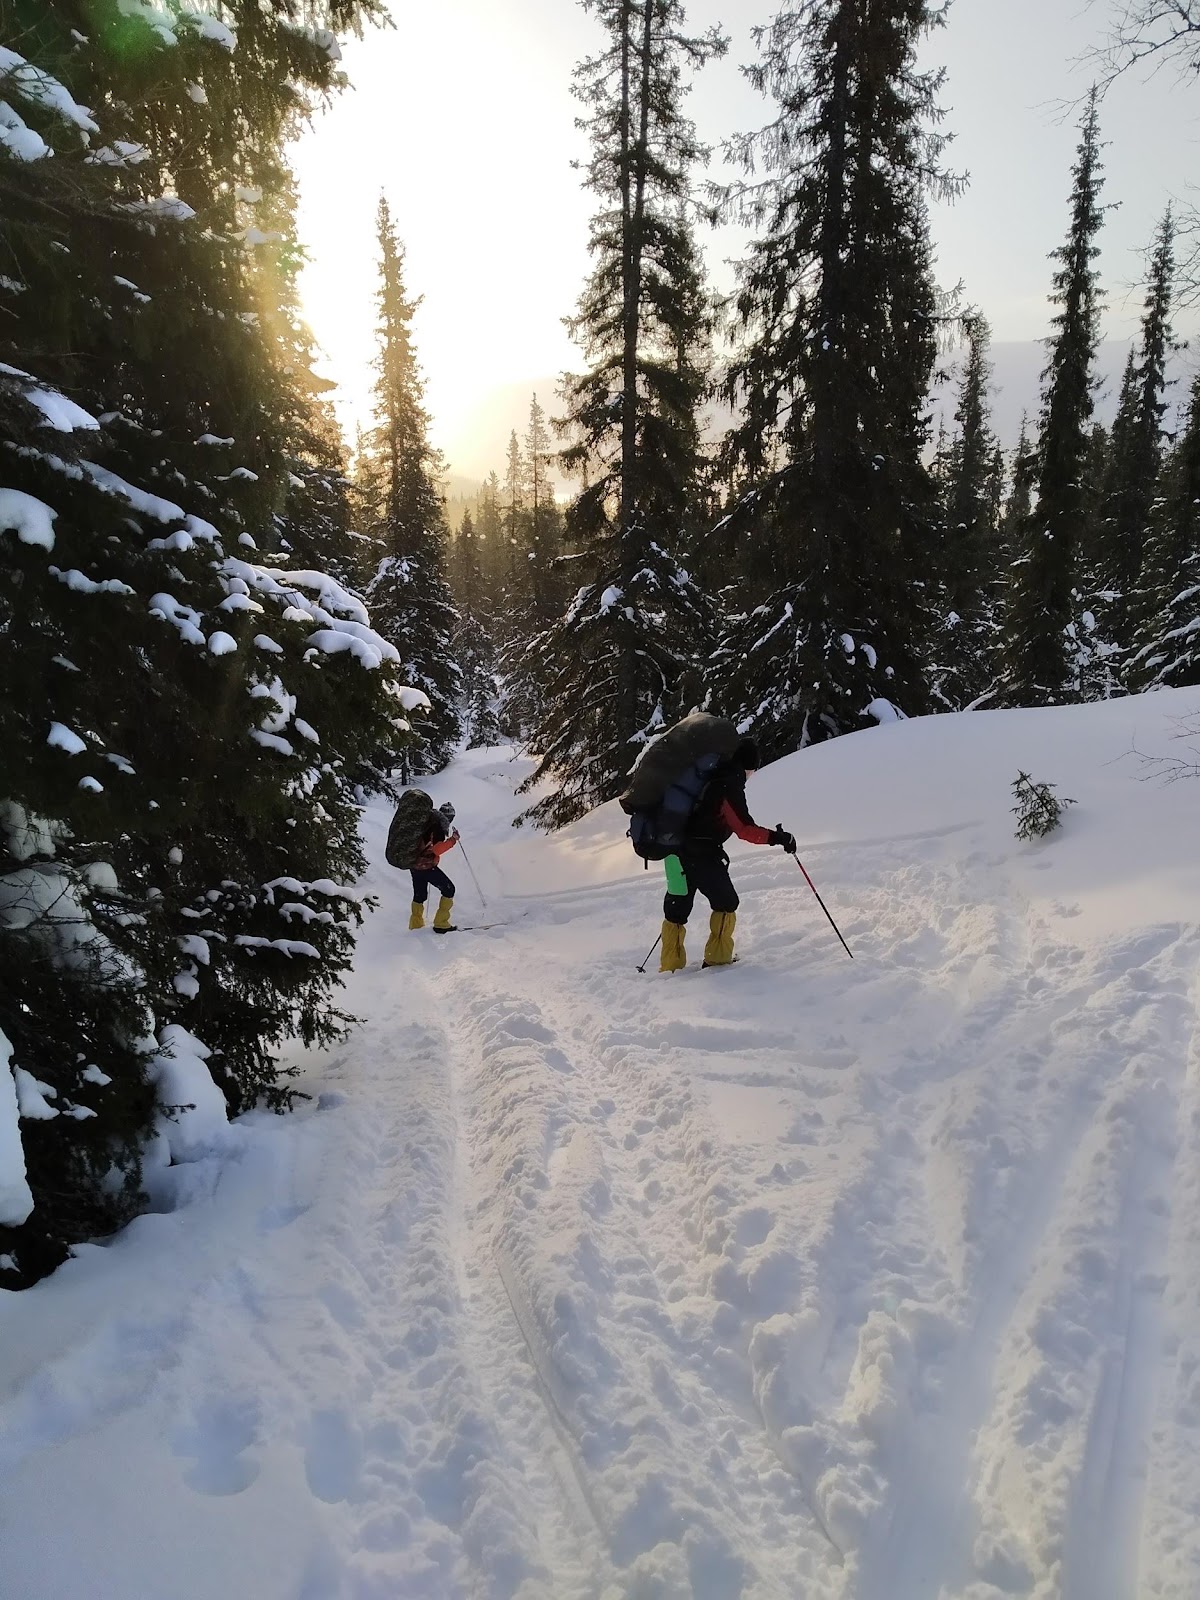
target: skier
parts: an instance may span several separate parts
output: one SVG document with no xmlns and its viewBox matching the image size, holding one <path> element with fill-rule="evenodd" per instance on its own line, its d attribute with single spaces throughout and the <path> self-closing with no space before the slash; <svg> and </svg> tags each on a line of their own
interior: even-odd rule
<svg viewBox="0 0 1200 1600">
<path fill-rule="evenodd" d="M 730 877 L 725 842 L 734 834 L 749 843 L 782 846 L 787 853 L 796 854 L 796 839 L 782 828 L 767 829 L 755 823 L 749 813 L 745 793 L 746 781 L 759 767 L 759 753 L 754 741 L 745 738 L 717 769 L 688 822 L 683 847 L 664 861 L 667 876 L 660 971 L 673 972 L 686 967 L 685 928 L 698 890 L 710 903 L 710 931 L 704 954 L 704 967 L 729 964 L 735 959 L 733 941 L 739 897 Z"/>
<path fill-rule="evenodd" d="M 425 907 L 431 885 L 440 891 L 441 897 L 432 925 L 434 932 L 441 934 L 458 930 L 449 922 L 455 894 L 455 885 L 440 867 L 440 858 L 454 847 L 459 838 L 458 830 L 451 831 L 456 809 L 449 801 L 433 811 L 423 835 L 419 852 L 410 870 L 413 884 L 413 898 L 409 926 L 410 930 L 424 929 L 425 925 Z"/>
</svg>

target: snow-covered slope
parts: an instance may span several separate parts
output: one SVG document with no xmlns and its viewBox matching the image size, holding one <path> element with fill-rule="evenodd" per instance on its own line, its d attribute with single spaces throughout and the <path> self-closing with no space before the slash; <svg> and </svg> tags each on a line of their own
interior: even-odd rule
<svg viewBox="0 0 1200 1600">
<path fill-rule="evenodd" d="M 333 1059 L 299 1060 L 315 1100 L 293 1120 L 248 1117 L 175 1177 L 181 1209 L 149 1217 L 23 1296 L 0 1296 L 0 1536 L 4 1600 L 392 1600 L 406 1596 L 770 1600 L 1193 1600 L 1200 1591 L 1200 1033 L 1197 1029 L 1200 782 L 1151 782 L 1137 753 L 1188 755 L 1172 737 L 1200 708 L 1194 691 L 1066 711 L 988 713 L 895 725 L 801 754 L 755 777 L 749 795 L 759 820 L 788 824 L 855 955 L 847 960 L 793 864 L 776 851 L 736 848 L 740 965 L 667 977 L 635 970 L 658 929 L 661 878 L 634 862 L 614 807 L 551 839 L 511 829 L 512 785 L 528 768 L 498 752 L 472 753 L 429 787 L 454 799 L 486 913 L 456 852 L 459 920 L 495 926 L 443 940 L 407 932 L 407 881 L 381 865 L 386 813 L 367 814 L 380 909 L 368 928 L 349 1003 L 365 1024 Z M 1076 799 L 1061 832 L 1038 846 L 1015 843 L 1009 786 L 1019 767 Z"/>
</svg>

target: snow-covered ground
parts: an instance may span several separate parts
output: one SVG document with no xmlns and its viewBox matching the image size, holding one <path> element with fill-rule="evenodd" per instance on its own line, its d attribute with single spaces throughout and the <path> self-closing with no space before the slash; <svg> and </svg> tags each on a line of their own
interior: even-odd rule
<svg viewBox="0 0 1200 1600">
<path fill-rule="evenodd" d="M 368 925 L 349 1003 L 365 1023 L 333 1057 L 300 1060 L 313 1101 L 293 1118 L 246 1117 L 209 1157 L 172 1170 L 181 1199 L 22 1295 L 0 1295 L 0 1592 L 5 1600 L 501 1600 L 834 1600 L 1194 1600 L 1200 1593 L 1200 850 L 1200 782 L 1150 782 L 1133 750 L 1181 754 L 1177 718 L 1200 718 L 1200 691 L 1063 711 L 988 713 L 895 725 L 798 755 L 751 780 L 756 816 L 788 825 L 856 956 L 849 961 L 789 859 L 737 846 L 741 963 L 724 971 L 636 972 L 660 922 L 661 876 L 640 871 L 613 807 L 553 839 L 510 829 L 521 762 L 474 752 L 429 787 L 452 799 L 489 906 L 482 912 L 458 854 L 459 920 L 496 926 L 444 939 L 407 932 L 407 880 L 381 864 L 386 811 L 367 814 L 380 909 Z M 1060 833 L 1038 846 L 1015 843 L 1009 786 L 1019 766 L 1078 800 Z"/>
</svg>

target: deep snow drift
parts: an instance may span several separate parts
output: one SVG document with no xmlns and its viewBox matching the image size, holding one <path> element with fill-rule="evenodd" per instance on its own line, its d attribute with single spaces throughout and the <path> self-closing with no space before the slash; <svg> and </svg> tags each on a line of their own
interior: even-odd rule
<svg viewBox="0 0 1200 1600">
<path fill-rule="evenodd" d="M 1181 754 L 1178 718 L 1200 719 L 1198 690 L 1077 709 L 948 717 L 886 727 L 790 758 L 751 780 L 754 814 L 790 826 L 856 957 L 848 961 L 792 863 L 776 851 L 735 847 L 741 963 L 723 972 L 699 971 L 704 916 L 693 917 L 689 970 L 672 978 L 634 971 L 658 929 L 661 875 L 640 871 L 612 807 L 554 839 L 511 830 L 513 784 L 528 768 L 501 752 L 474 752 L 428 787 L 450 798 L 490 905 L 482 912 L 457 851 L 458 921 L 497 925 L 443 939 L 407 932 L 407 880 L 381 864 L 386 810 L 366 815 L 380 909 L 368 926 L 349 1004 L 366 1022 L 335 1056 L 301 1061 L 314 1101 L 291 1120 L 252 1115 L 211 1140 L 209 1155 L 170 1170 L 178 1210 L 149 1216 L 25 1295 L 0 1295 L 0 1591 L 8 1600 L 391 1600 L 411 1596 L 538 1600 L 1003 1600 L 1193 1600 L 1200 1591 L 1200 1033 L 1197 1029 L 1200 782 L 1151 782 L 1133 751 Z M 1038 846 L 1015 843 L 1009 786 L 1020 766 L 1078 800 L 1060 833 Z"/>
</svg>

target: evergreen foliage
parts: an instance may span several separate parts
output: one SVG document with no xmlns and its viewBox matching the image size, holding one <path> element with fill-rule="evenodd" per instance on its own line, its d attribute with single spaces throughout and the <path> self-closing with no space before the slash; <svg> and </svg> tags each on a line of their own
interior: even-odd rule
<svg viewBox="0 0 1200 1600">
<path fill-rule="evenodd" d="M 605 29 L 607 46 L 577 69 L 575 90 L 586 111 L 580 123 L 592 140 L 586 182 L 601 204 L 592 221 L 590 244 L 594 265 L 571 327 L 590 364 L 586 373 L 565 379 L 567 445 L 560 458 L 566 471 L 584 477 L 585 486 L 569 511 L 569 536 L 582 553 L 587 577 L 562 616 L 532 647 L 531 666 L 540 688 L 530 743 L 541 759 L 527 786 L 548 779 L 555 787 L 528 813 L 539 823 L 560 826 L 619 793 L 640 743 L 683 710 L 706 633 L 706 602 L 678 559 L 695 507 L 700 455 L 698 415 L 706 384 L 711 318 L 700 261 L 686 214 L 691 169 L 707 155 L 683 111 L 684 75 L 726 49 L 721 35 L 688 36 L 681 0 L 583 0 Z"/>
<path fill-rule="evenodd" d="M 989 687 L 997 670 L 997 611 L 1000 579 L 998 529 L 999 473 L 997 469 L 997 445 L 989 424 L 988 388 L 991 370 L 987 357 L 991 331 L 980 313 L 971 313 L 963 320 L 967 354 L 961 377 L 955 416 L 958 433 L 945 452 L 942 476 L 945 513 L 945 541 L 940 568 L 946 610 L 937 658 L 937 695 L 943 705 L 958 710 L 975 702 Z"/>
<path fill-rule="evenodd" d="M 1066 243 L 1055 251 L 1052 301 L 1057 307 L 1045 381 L 1038 455 L 1038 492 L 1036 508 L 1026 523 L 1006 619 L 1007 699 L 1014 705 L 1055 704 L 1078 697 L 1076 650 L 1076 560 L 1086 533 L 1084 469 L 1088 450 L 1088 429 L 1093 407 L 1093 364 L 1098 337 L 1099 291 L 1094 261 L 1099 252 L 1096 240 L 1104 214 L 1098 198 L 1102 186 L 1097 96 L 1092 90 L 1081 126 L 1081 139 L 1073 172 L 1070 231 Z"/>
<path fill-rule="evenodd" d="M 1144 640 L 1131 661 L 1130 676 L 1136 687 L 1184 687 L 1200 683 L 1200 376 L 1193 381 L 1186 425 L 1164 468 L 1161 494 L 1152 509 L 1145 592 L 1149 611 Z"/>
<path fill-rule="evenodd" d="M 753 729 L 768 756 L 928 706 L 927 660 L 935 616 L 929 582 L 938 521 L 934 487 L 922 458 L 927 439 L 925 402 L 932 370 L 939 306 L 930 269 L 926 198 L 956 188 L 942 171 L 937 96 L 943 75 L 918 70 L 917 49 L 942 13 L 922 0 L 888 0 L 866 9 L 852 0 L 808 0 L 784 7 L 769 27 L 756 31 L 761 54 L 750 80 L 777 102 L 769 127 L 735 141 L 731 152 L 754 177 L 731 194 L 727 205 L 760 230 L 742 272 L 735 306 L 743 340 L 724 392 L 739 414 L 726 457 L 739 488 L 732 521 L 773 572 L 769 598 L 730 617 L 711 675 L 713 702 Z"/>
<path fill-rule="evenodd" d="M 404 781 L 415 771 L 438 771 L 447 763 L 463 732 L 460 717 L 461 674 L 452 651 L 458 622 L 446 577 L 446 530 L 438 479 L 441 462 L 429 441 L 422 380 L 413 343 L 411 322 L 420 301 L 407 298 L 403 252 L 385 198 L 380 199 L 377 220 L 380 268 L 377 376 L 375 388 L 375 427 L 366 435 L 354 471 L 361 530 L 385 551 L 367 588 L 376 627 L 399 650 L 402 678 L 428 698 L 431 709 L 417 722 L 417 749 L 399 751 Z"/>
<path fill-rule="evenodd" d="M 471 514 L 467 509 L 452 547 L 451 585 L 459 620 L 454 639 L 454 649 L 462 674 L 462 708 L 468 749 L 492 746 L 500 742 L 501 734 L 497 711 L 496 653 L 489 625 L 494 626 L 494 618 L 489 618 L 479 551 L 479 541 Z"/>
<path fill-rule="evenodd" d="M 1106 631 L 1125 654 L 1147 607 L 1141 596 L 1150 523 L 1162 463 L 1163 419 L 1166 408 L 1166 361 L 1173 344 L 1169 319 L 1172 290 L 1174 223 L 1169 209 L 1159 226 L 1150 257 L 1150 269 L 1139 346 L 1131 352 L 1110 441 L 1109 465 L 1099 531 L 1103 586 L 1112 596 L 1105 610 Z"/>
<path fill-rule="evenodd" d="M 13 110 L 0 158 L 0 238 L 6 285 L 0 347 L 0 739 L 0 1024 L 17 1066 L 50 1088 L 57 1116 L 21 1125 L 35 1207 L 28 1219 L 0 1218 L 4 1286 L 29 1282 L 57 1264 L 72 1243 L 116 1227 L 142 1204 L 143 1161 L 162 1161 L 173 1123 L 161 1089 L 179 1041 L 191 1040 L 233 1110 L 290 1099 L 274 1053 L 288 1036 L 326 1043 L 344 1030 L 332 995 L 349 963 L 360 906 L 348 886 L 363 868 L 354 779 L 371 780 L 368 751 L 403 737 L 393 651 L 371 631 L 363 606 L 324 572 L 291 565 L 282 535 L 337 557 L 345 506 L 313 443 L 326 425 L 295 317 L 290 183 L 279 152 L 311 98 L 334 87 L 336 45 L 325 24 L 353 25 L 372 5 L 310 6 L 302 26 L 285 5 L 227 5 L 228 29 L 185 11 L 148 13 L 102 4 L 16 7 L 27 63 L 4 58 L 2 94 Z"/>
<path fill-rule="evenodd" d="M 1018 819 L 1016 837 L 1023 841 L 1045 837 L 1060 826 L 1065 809 L 1076 802 L 1068 797 L 1058 798 L 1054 793 L 1055 785 L 1034 781 L 1022 770 L 1014 781 L 1012 787 L 1017 804 L 1011 809 Z"/>
</svg>

